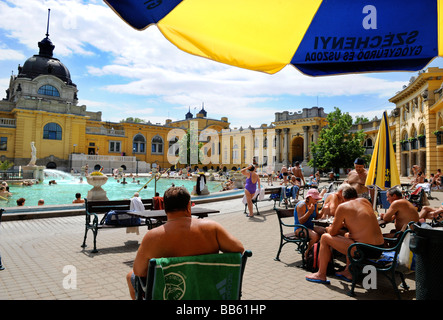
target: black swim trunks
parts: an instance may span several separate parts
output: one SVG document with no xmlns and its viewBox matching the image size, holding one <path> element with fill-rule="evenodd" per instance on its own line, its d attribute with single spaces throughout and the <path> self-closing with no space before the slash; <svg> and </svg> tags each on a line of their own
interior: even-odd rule
<svg viewBox="0 0 443 320">
<path fill-rule="evenodd" d="M 382 253 L 382 251 L 370 247 L 362 246 L 361 245 L 360 249 L 364 254 L 366 259 L 376 259 L 380 257 Z M 373 245 L 373 246 L 381 248 L 384 248 L 384 244 L 380 244 L 382 245 Z"/>
</svg>

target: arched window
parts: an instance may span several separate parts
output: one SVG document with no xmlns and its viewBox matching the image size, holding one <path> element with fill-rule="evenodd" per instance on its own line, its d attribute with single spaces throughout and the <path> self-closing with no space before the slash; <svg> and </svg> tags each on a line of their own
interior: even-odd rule
<svg viewBox="0 0 443 320">
<path fill-rule="evenodd" d="M 38 94 L 52 96 L 56 97 L 60 97 L 59 91 L 54 87 L 50 85 L 44 85 L 38 89 Z"/>
<path fill-rule="evenodd" d="M 43 139 L 58 140 L 62 140 L 62 130 L 60 126 L 56 123 L 49 123 L 45 125 L 43 131 Z"/>
<path fill-rule="evenodd" d="M 139 134 L 138 134 L 134 136 L 133 141 L 133 152 L 136 153 L 145 153 L 146 151 L 146 147 L 145 149 L 146 144 L 146 140 L 143 135 Z"/>
<path fill-rule="evenodd" d="M 164 153 L 163 152 L 163 139 L 159 136 L 155 136 L 151 141 L 151 153 L 160 154 Z"/>
<path fill-rule="evenodd" d="M 364 142 L 364 147 L 368 149 L 372 149 L 373 147 L 373 142 L 371 138 L 367 138 Z"/>
</svg>

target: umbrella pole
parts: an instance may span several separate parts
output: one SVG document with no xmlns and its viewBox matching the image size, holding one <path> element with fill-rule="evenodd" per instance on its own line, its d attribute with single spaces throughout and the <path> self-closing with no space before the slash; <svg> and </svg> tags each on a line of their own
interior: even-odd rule
<svg viewBox="0 0 443 320">
<path fill-rule="evenodd" d="M 376 185 L 375 188 L 373 203 L 373 210 L 376 211 L 377 201 L 377 193 L 378 189 Z"/>
</svg>

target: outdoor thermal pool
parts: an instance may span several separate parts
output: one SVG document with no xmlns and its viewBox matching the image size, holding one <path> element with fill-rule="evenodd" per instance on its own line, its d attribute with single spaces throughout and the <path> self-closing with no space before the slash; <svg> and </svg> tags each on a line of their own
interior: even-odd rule
<svg viewBox="0 0 443 320">
<path fill-rule="evenodd" d="M 80 182 L 80 177 L 56 170 L 49 171 L 45 168 L 45 178 L 43 183 L 35 184 L 31 186 L 26 186 L 10 184 L 8 189 L 12 194 L 8 201 L 0 200 L 0 207 L 4 208 L 17 206 L 16 200 L 22 197 L 26 199 L 25 206 L 36 206 L 39 199 L 43 199 L 46 205 L 52 205 L 71 204 L 74 199 L 77 192 L 81 193 L 83 199 L 86 197 L 89 190 L 94 188 L 88 184 L 85 177 Z M 155 184 L 154 179 L 150 181 L 146 188 L 142 188 L 152 177 L 136 177 L 134 183 L 132 178 L 126 178 L 126 184 L 122 184 L 122 179 L 118 181 L 113 177 L 108 177 L 108 181 L 102 187 L 107 193 L 108 200 L 130 199 L 135 192 L 139 192 L 142 198 L 152 198 L 155 194 Z M 173 185 L 186 187 L 191 193 L 196 183 L 197 182 L 183 179 L 161 178 L 156 182 L 156 191 L 163 195 L 164 191 Z M 221 181 L 207 181 L 207 185 L 210 193 L 221 191 Z M 49 185 L 50 180 L 55 180 L 56 184 Z"/>
</svg>

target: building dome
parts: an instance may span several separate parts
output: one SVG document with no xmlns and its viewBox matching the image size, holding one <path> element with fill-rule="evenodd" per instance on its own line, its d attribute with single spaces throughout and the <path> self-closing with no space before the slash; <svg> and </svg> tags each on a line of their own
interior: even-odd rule
<svg viewBox="0 0 443 320">
<path fill-rule="evenodd" d="M 189 109 L 188 113 L 186 113 L 185 118 L 186 119 L 192 119 L 193 117 L 193 115 L 190 111 L 190 106 Z"/>
<path fill-rule="evenodd" d="M 206 110 L 204 110 L 204 104 L 202 104 L 202 108 L 198 113 L 198 114 L 202 114 L 204 118 L 205 117 L 207 116 L 207 114 Z"/>
<path fill-rule="evenodd" d="M 19 72 L 18 77 L 24 77 L 33 79 L 41 75 L 52 75 L 57 77 L 67 84 L 69 85 L 73 85 L 71 78 L 70 73 L 66 66 L 56 58 L 53 57 L 53 51 L 55 47 L 50 40 L 47 35 L 43 40 L 38 43 L 40 50 L 38 55 L 35 55 L 26 60 L 23 66 L 19 66 L 18 70 Z"/>
</svg>

